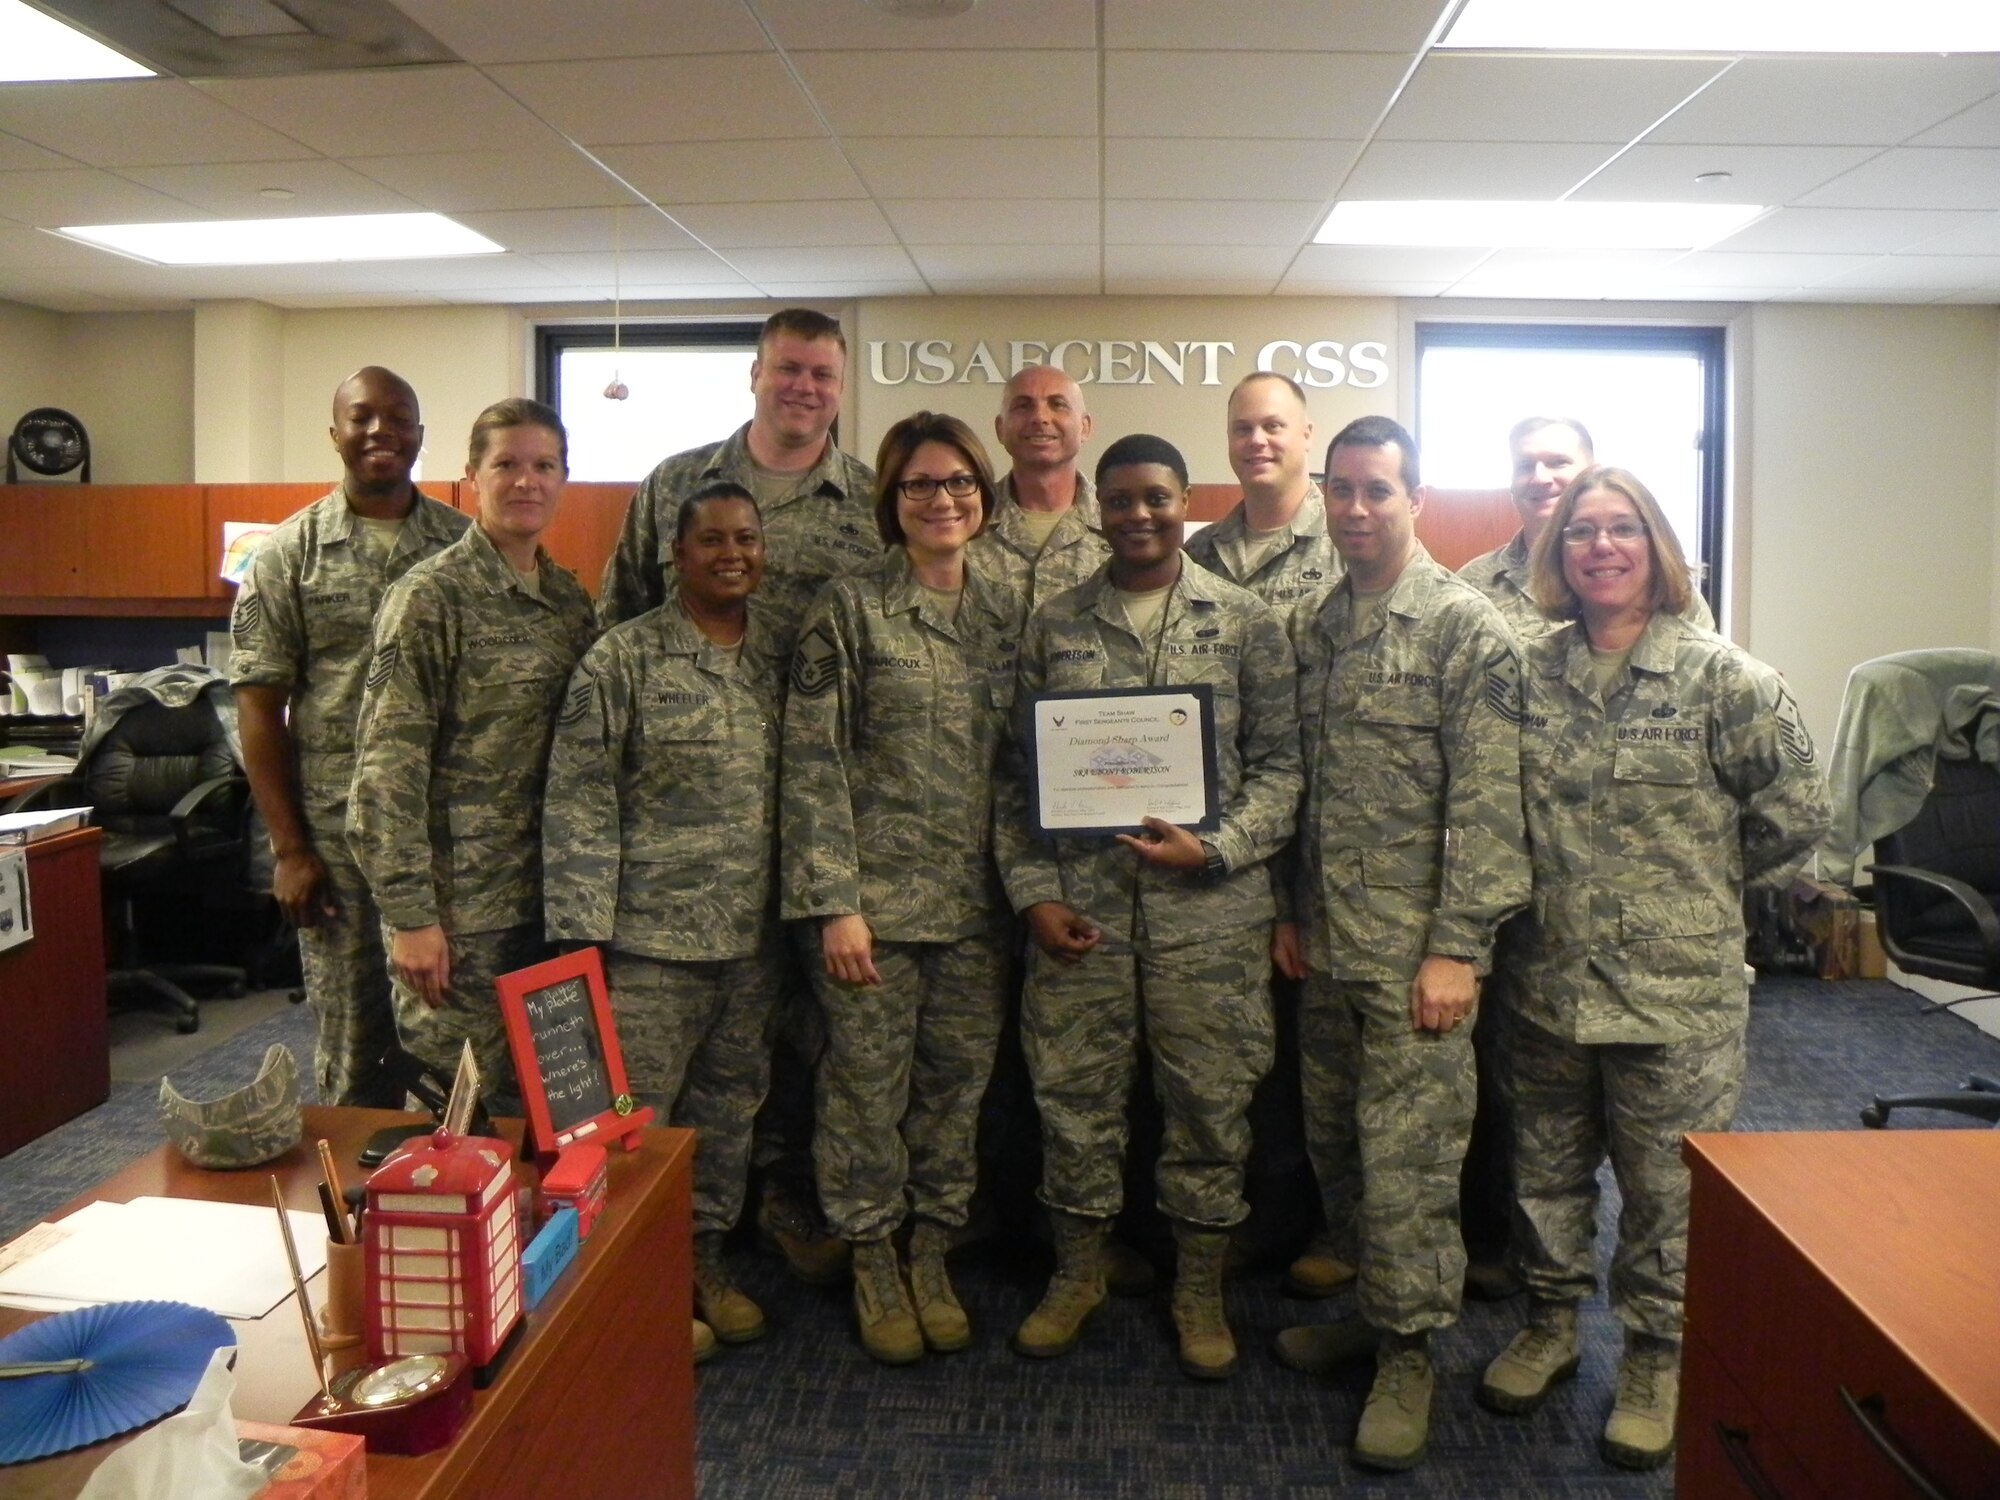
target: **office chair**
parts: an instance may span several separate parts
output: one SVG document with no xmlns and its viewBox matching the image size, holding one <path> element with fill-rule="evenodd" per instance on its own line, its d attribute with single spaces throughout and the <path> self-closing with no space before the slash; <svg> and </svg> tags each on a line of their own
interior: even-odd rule
<svg viewBox="0 0 2000 1500">
<path fill-rule="evenodd" d="M 1988 990 L 2000 989 L 2000 844 L 2000 770 L 1977 759 L 1954 760 L 1937 758 L 1931 790 L 1911 823 L 1876 842 L 1876 852 L 1885 862 L 1866 867 L 1874 877 L 1880 938 L 1887 953 L 1907 972 Z M 1864 1125 L 1880 1128 L 1895 1108 L 1943 1109 L 2000 1124 L 2000 1079 L 1974 1074 L 1958 1092 L 1878 1096 L 1860 1112 Z"/>
<path fill-rule="evenodd" d="M 182 985 L 216 985 L 231 997 L 243 995 L 248 977 L 242 967 L 208 963 L 143 962 L 138 921 L 146 904 L 240 879 L 246 854 L 248 789 L 212 703 L 204 696 L 180 708 L 153 700 L 127 709 L 70 776 L 30 792 L 10 804 L 17 810 L 88 806 L 104 834 L 100 849 L 102 888 L 118 965 L 106 975 L 109 991 L 138 991 L 169 1003 L 182 1034 L 199 1028 L 198 1004 Z"/>
</svg>

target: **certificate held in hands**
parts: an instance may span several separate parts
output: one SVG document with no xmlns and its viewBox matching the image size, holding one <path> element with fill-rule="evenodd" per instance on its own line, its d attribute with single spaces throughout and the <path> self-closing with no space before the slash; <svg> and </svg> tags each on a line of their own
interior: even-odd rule
<svg viewBox="0 0 2000 1500">
<path fill-rule="evenodd" d="M 1212 689 L 1206 683 L 1164 687 L 1037 694 L 1030 701 L 1034 747 L 1034 825 L 1039 834 L 1100 835 L 1142 832 L 1142 819 L 1150 815 L 1204 834 L 1220 828 Z"/>
</svg>

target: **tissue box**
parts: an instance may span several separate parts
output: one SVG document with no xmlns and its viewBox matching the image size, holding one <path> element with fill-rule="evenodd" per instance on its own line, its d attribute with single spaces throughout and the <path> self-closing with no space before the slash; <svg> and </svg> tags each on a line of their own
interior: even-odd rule
<svg viewBox="0 0 2000 1500">
<path fill-rule="evenodd" d="M 298 1450 L 262 1490 L 256 1491 L 256 1500 L 367 1500 L 367 1477 L 364 1440 L 358 1436 L 325 1430 L 293 1428 L 238 1419 L 236 1425 L 239 1439 L 289 1447 Z"/>
</svg>

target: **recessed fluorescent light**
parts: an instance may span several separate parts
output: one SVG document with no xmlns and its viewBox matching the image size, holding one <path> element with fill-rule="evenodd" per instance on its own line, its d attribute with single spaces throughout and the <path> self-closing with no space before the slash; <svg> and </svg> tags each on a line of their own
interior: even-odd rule
<svg viewBox="0 0 2000 1500">
<path fill-rule="evenodd" d="M 1360 200 L 1337 203 L 1313 239 L 1320 244 L 1445 247 L 1595 249 L 1699 249 L 1730 234 L 1764 211 L 1759 205 L 1661 202 L 1406 200 Z"/>
<path fill-rule="evenodd" d="M 0 0 L 0 82 L 66 81 L 156 76 L 153 71 L 20 0 Z"/>
<path fill-rule="evenodd" d="M 1892 6 L 1876 0 L 1678 0 L 1672 5 L 1610 3 L 1606 0 L 1469 0 L 1439 45 L 1448 48 L 1637 52 L 1952 53 L 2000 51 L 2000 6 L 1963 0 L 1899 0 Z"/>
<path fill-rule="evenodd" d="M 293 264 L 467 256 L 502 252 L 503 247 L 480 234 L 434 213 L 412 213 L 63 227 L 57 234 L 138 259 L 167 265 L 230 265 Z"/>
</svg>

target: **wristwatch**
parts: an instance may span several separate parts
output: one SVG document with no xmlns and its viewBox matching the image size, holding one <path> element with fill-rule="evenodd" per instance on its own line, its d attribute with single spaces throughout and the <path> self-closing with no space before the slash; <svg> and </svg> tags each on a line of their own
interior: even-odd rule
<svg viewBox="0 0 2000 1500">
<path fill-rule="evenodd" d="M 1217 848 L 1206 840 L 1201 840 L 1205 856 L 1203 875 L 1205 881 L 1212 884 L 1218 882 L 1228 874 L 1228 867 L 1224 857 Z"/>
</svg>

